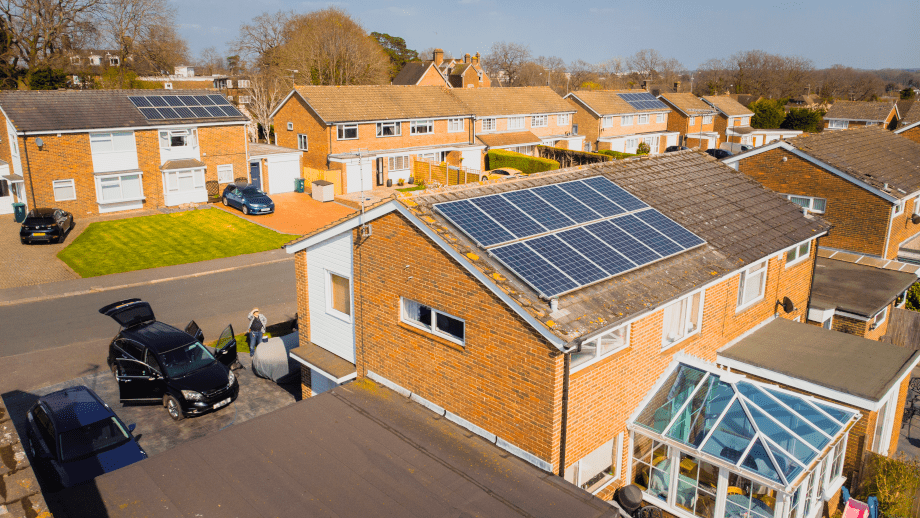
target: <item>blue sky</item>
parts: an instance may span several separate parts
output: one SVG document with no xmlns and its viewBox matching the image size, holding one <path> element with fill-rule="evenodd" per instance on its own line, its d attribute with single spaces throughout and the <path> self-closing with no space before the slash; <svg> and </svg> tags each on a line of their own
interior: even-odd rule
<svg viewBox="0 0 920 518">
<path fill-rule="evenodd" d="M 180 30 L 194 55 L 210 45 L 223 52 L 238 32 L 239 25 L 262 13 L 288 9 L 306 13 L 332 4 L 345 9 L 371 32 L 376 31 L 403 37 L 411 49 L 441 47 L 457 56 L 466 52 L 486 54 L 493 41 L 510 41 L 528 44 L 534 56 L 555 54 L 567 62 L 580 58 L 593 63 L 616 57 L 628 57 L 641 48 L 654 48 L 667 57 L 675 57 L 691 70 L 709 58 L 728 56 L 739 50 L 761 49 L 767 52 L 808 57 L 820 68 L 839 63 L 857 68 L 920 68 L 920 5 L 917 0 L 900 1 L 830 0 L 755 2 L 721 1 L 609 0 L 605 2 L 584 2 L 563 0 L 519 2 L 496 0 L 455 0 L 447 3 L 418 0 L 348 0 L 337 2 L 278 0 L 173 0 L 179 15 Z"/>
</svg>

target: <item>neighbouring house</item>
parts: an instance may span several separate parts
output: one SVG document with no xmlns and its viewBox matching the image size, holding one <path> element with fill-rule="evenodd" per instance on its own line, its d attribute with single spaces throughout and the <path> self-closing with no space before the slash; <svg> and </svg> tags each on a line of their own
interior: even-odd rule
<svg viewBox="0 0 920 518">
<path fill-rule="evenodd" d="M 717 147 L 720 139 L 719 133 L 715 131 L 715 118 L 718 113 L 713 107 L 703 101 L 694 94 L 689 93 L 662 93 L 658 98 L 674 111 L 668 115 L 668 130 L 680 134 L 678 145 L 704 150 Z"/>
<path fill-rule="evenodd" d="M 714 129 L 720 136 L 719 144 L 726 142 L 744 144 L 756 147 L 783 139 L 792 137 L 802 134 L 801 130 L 768 129 L 754 128 L 750 126 L 753 112 L 729 95 L 721 96 L 706 96 L 701 99 L 718 111 L 714 124 Z"/>
<path fill-rule="evenodd" d="M 893 131 L 898 134 L 915 142 L 920 143 L 920 103 L 916 102 L 911 105 L 910 110 L 903 114 L 903 118 L 899 123 L 899 128 Z"/>
<path fill-rule="evenodd" d="M 9 164 L 10 172 L 4 179 L 12 196 L 0 196 L 0 213 L 10 212 L 13 200 L 26 203 L 28 207 L 57 207 L 71 212 L 76 216 L 206 202 L 209 195 L 217 196 L 222 185 L 247 176 L 247 156 L 246 119 L 222 96 L 206 91 L 169 92 L 157 90 L 72 90 L 68 91 L 7 91 L 0 93 L 0 115 L 6 131 L 7 143 L 0 145 L 0 160 Z"/>
<path fill-rule="evenodd" d="M 243 114 L 249 115 L 248 106 L 251 101 L 251 81 L 248 76 L 217 76 L 213 77 L 213 88 L 233 102 Z"/>
<path fill-rule="evenodd" d="M 303 151 L 302 166 L 323 170 L 336 169 L 341 171 L 345 193 L 360 192 L 386 183 L 410 179 L 413 160 L 418 159 L 481 170 L 484 145 L 474 138 L 472 110 L 460 101 L 447 87 L 382 85 L 378 86 L 308 86 L 294 88 L 272 114 L 276 145 Z"/>
<path fill-rule="evenodd" d="M 725 163 L 802 206 L 807 213 L 819 215 L 833 225 L 833 229 L 821 241 L 822 248 L 889 260 L 900 259 L 911 262 L 919 262 L 916 257 L 904 256 L 901 251 L 918 250 L 920 246 L 914 242 L 920 238 L 920 145 L 890 131 L 870 126 L 837 132 L 833 131 L 804 135 L 784 141 L 777 142 L 725 159 Z"/>
<path fill-rule="evenodd" d="M 648 145 L 652 155 L 662 153 L 668 146 L 677 145 L 679 134 L 668 129 L 668 118 L 672 110 L 645 90 L 582 90 L 565 95 L 565 99 L 569 99 L 577 108 L 575 121 L 581 134 L 585 135 L 585 151 L 610 150 L 625 153 L 636 153 L 639 144 L 644 143 Z"/>
<path fill-rule="evenodd" d="M 481 55 L 477 52 L 472 58 L 469 53 L 465 54 L 462 60 L 452 58 L 444 59 L 444 53 L 442 49 L 435 49 L 431 60 L 407 62 L 393 80 L 391 85 L 432 86 L 446 86 L 450 88 L 467 88 L 490 87 L 491 81 L 480 63 Z"/>
<path fill-rule="evenodd" d="M 121 67 L 121 59 L 117 50 L 109 49 L 74 49 L 65 52 L 69 62 L 63 67 L 70 80 L 71 85 L 76 88 L 82 88 L 88 77 L 97 77 L 109 67 Z M 133 63 L 133 56 L 128 55 L 125 60 Z"/>
<path fill-rule="evenodd" d="M 759 95 L 747 94 L 728 94 L 727 96 L 733 99 L 743 106 L 748 107 L 753 103 L 764 99 L 764 97 Z"/>
<path fill-rule="evenodd" d="M 249 143 L 248 167 L 249 181 L 253 183 L 269 194 L 275 194 L 295 191 L 295 180 L 301 178 L 301 159 L 304 151 L 279 146 L 259 143 Z"/>
<path fill-rule="evenodd" d="M 572 105 L 548 87 L 515 87 L 511 88 L 467 89 L 455 89 L 450 92 L 471 110 L 474 117 L 474 135 L 488 149 L 502 149 L 534 156 L 536 144 L 579 150 L 583 148 L 584 136 L 578 135 L 572 119 L 576 111 Z"/>
<path fill-rule="evenodd" d="M 709 508 L 699 507 L 698 516 L 720 518 L 752 510 L 765 517 L 798 517 L 794 495 L 806 497 L 812 518 L 827 500 L 834 500 L 844 479 L 843 464 L 857 465 L 864 442 L 858 434 L 874 416 L 825 399 L 821 392 L 840 388 L 831 377 L 798 382 L 779 369 L 767 376 L 763 368 L 747 378 L 717 367 L 720 357 L 750 341 L 764 342 L 777 328 L 794 330 L 782 345 L 802 351 L 803 365 L 813 365 L 808 332 L 818 331 L 826 341 L 845 340 L 863 354 L 883 344 L 794 321 L 806 319 L 817 241 L 831 226 L 817 217 L 806 217 L 796 205 L 701 152 L 685 151 L 653 157 L 565 169 L 479 185 L 463 185 L 381 201 L 286 245 L 295 258 L 301 342 L 290 354 L 301 363 L 305 398 L 350 380 L 367 378 L 392 389 L 512 454 L 608 500 L 619 485 L 637 483 L 648 501 L 678 515 L 698 500 L 688 492 L 706 491 Z M 867 383 L 874 390 L 902 384 L 920 355 L 909 350 L 907 357 L 882 356 Z M 882 430 L 897 429 L 898 412 L 887 412 Z M 688 488 L 667 492 L 685 477 L 694 479 Z M 851 362 L 833 362 L 839 371 L 852 366 Z"/>
<path fill-rule="evenodd" d="M 887 129 L 896 129 L 899 115 L 896 103 L 872 101 L 847 101 L 837 100 L 830 107 L 824 117 L 824 128 L 832 130 L 845 129 L 860 126 L 881 126 Z"/>
</svg>

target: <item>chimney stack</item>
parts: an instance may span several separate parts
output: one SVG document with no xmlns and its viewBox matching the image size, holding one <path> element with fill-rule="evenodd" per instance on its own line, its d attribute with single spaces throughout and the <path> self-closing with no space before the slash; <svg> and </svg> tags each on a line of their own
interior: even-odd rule
<svg viewBox="0 0 920 518">
<path fill-rule="evenodd" d="M 681 81 L 675 81 L 673 87 L 674 85 L 674 92 L 678 92 L 680 91 Z"/>
<path fill-rule="evenodd" d="M 649 81 L 647 80 L 642 80 L 641 83 L 641 88 L 647 90 Z"/>
<path fill-rule="evenodd" d="M 468 53 L 467 52 L 464 56 L 464 63 L 470 63 L 471 57 L 472 56 Z"/>
<path fill-rule="evenodd" d="M 472 61 L 473 64 L 479 64 L 480 60 L 480 56 L 481 57 L 479 52 L 477 52 L 473 58 Z"/>
<path fill-rule="evenodd" d="M 435 66 L 440 66 L 443 61 L 444 52 L 441 48 L 436 48 L 433 52 L 433 61 Z"/>
</svg>

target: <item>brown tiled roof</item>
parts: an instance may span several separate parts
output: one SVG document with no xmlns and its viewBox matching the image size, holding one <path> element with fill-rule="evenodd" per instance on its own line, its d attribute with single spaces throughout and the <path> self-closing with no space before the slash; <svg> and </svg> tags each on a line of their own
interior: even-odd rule
<svg viewBox="0 0 920 518">
<path fill-rule="evenodd" d="M 753 112 L 737 101 L 729 96 L 726 95 L 722 96 L 704 96 L 703 99 L 722 113 L 727 116 L 742 116 L 753 115 Z"/>
<path fill-rule="evenodd" d="M 542 143 L 541 139 L 531 132 L 527 131 L 525 132 L 504 133 L 492 134 L 481 134 L 477 136 L 487 147 L 498 147 L 516 145 L 534 145 Z"/>
<path fill-rule="evenodd" d="M 920 144 L 900 136 L 879 126 L 869 126 L 837 131 L 826 131 L 815 134 L 805 134 L 786 140 L 787 143 L 847 174 L 878 189 L 884 189 L 886 183 L 890 187 L 885 192 L 896 198 L 900 199 L 920 190 Z"/>
<path fill-rule="evenodd" d="M 462 103 L 469 107 L 470 111 L 478 117 L 509 115 L 550 113 L 571 112 L 576 111 L 570 104 L 549 87 L 481 88 L 458 89 L 452 90 L 451 94 L 458 98 Z"/>
<path fill-rule="evenodd" d="M 660 96 L 666 103 L 682 112 L 686 115 L 698 115 L 703 114 L 698 110 L 703 110 L 711 114 L 715 112 L 714 108 L 701 100 L 695 95 L 691 93 L 662 93 Z"/>
<path fill-rule="evenodd" d="M 876 121 L 880 122 L 885 120 L 894 108 L 894 103 L 863 101 L 836 101 L 828 110 L 824 117 L 826 119 L 836 119 L 859 120 Z"/>
<path fill-rule="evenodd" d="M 619 96 L 618 93 L 630 93 L 626 91 L 604 90 L 581 90 L 568 95 L 578 99 L 593 111 L 601 116 L 637 113 L 650 110 L 639 110 L 633 107 Z M 637 90 L 631 93 L 644 92 L 645 90 Z"/>
<path fill-rule="evenodd" d="M 179 119 L 148 121 L 127 97 L 133 95 L 216 95 L 215 91 L 199 90 L 185 90 L 177 91 L 149 90 L 96 90 L 0 91 L 0 106 L 8 116 L 17 130 L 27 132 L 136 127 L 196 123 L 237 121 L 241 123 L 249 122 L 245 116 L 198 119 Z"/>
<path fill-rule="evenodd" d="M 196 159 L 177 159 L 173 160 L 169 160 L 161 165 L 161 170 L 165 171 L 182 169 L 201 168 L 206 167 L 206 164 Z"/>
<path fill-rule="evenodd" d="M 302 150 L 274 145 L 261 143 L 249 143 L 249 156 L 261 156 L 275 154 L 302 153 Z"/>
<path fill-rule="evenodd" d="M 407 62 L 393 80 L 391 85 L 417 85 L 433 62 L 431 61 Z"/>
<path fill-rule="evenodd" d="M 374 85 L 372 86 L 311 86 L 297 87 L 297 91 L 326 123 L 378 120 L 411 119 L 431 117 L 464 116 L 473 113 L 455 97 L 450 95 L 448 87 L 419 86 Z"/>
<path fill-rule="evenodd" d="M 902 118 L 899 126 L 905 126 L 920 122 L 920 102 L 913 102 L 906 111 L 900 114 Z"/>
</svg>

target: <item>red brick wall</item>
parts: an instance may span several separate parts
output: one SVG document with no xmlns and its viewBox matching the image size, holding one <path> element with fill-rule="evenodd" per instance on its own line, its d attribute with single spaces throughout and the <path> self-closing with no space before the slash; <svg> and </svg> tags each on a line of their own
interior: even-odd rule
<svg viewBox="0 0 920 518">
<path fill-rule="evenodd" d="M 248 171 L 247 149 L 248 143 L 246 126 L 231 126 L 203 127 L 198 129 L 199 144 L 202 162 L 206 164 L 206 182 L 217 182 L 217 166 L 229 164 L 233 166 L 233 177 L 238 178 L 247 177 Z M 224 187 L 230 182 L 218 184 L 218 194 L 222 192 Z M 263 179 L 267 187 L 267 174 Z"/>
<path fill-rule="evenodd" d="M 578 125 L 579 130 L 579 134 L 584 135 L 586 142 L 591 144 L 591 151 L 597 151 L 597 141 L 600 135 L 600 119 L 587 109 L 581 102 L 576 100 L 572 97 L 567 98 L 576 110 L 576 112 L 573 116 L 573 122 Z"/>
<path fill-rule="evenodd" d="M 884 254 L 885 242 L 891 206 L 887 201 L 813 164 L 782 148 L 776 148 L 738 161 L 738 172 L 745 173 L 775 192 L 827 198 L 827 211 L 821 216 L 834 225 L 821 241 L 821 246 L 880 256 Z"/>
<path fill-rule="evenodd" d="M 911 218 L 915 210 L 920 212 L 920 208 L 917 207 L 917 198 L 904 200 L 904 209 L 902 213 L 892 217 L 890 236 L 888 243 L 888 248 L 885 257 L 889 259 L 896 259 L 901 243 L 909 240 L 916 236 L 920 231 L 920 225 L 912 223 Z"/>
<path fill-rule="evenodd" d="M 335 127 L 328 127 L 304 101 L 297 95 L 293 95 L 274 116 L 272 123 L 275 130 L 276 142 L 279 146 L 298 149 L 298 134 L 306 134 L 308 138 L 308 150 L 303 153 L 301 160 L 301 166 L 319 169 L 325 169 L 330 166 L 327 158 L 330 153 L 330 138 L 334 138 L 333 133 Z M 287 122 L 293 122 L 293 130 L 287 130 Z"/>
<path fill-rule="evenodd" d="M 426 72 L 420 80 L 418 85 L 423 86 L 446 86 L 447 84 L 441 75 L 436 71 L 434 67 L 429 67 Z"/>
</svg>

